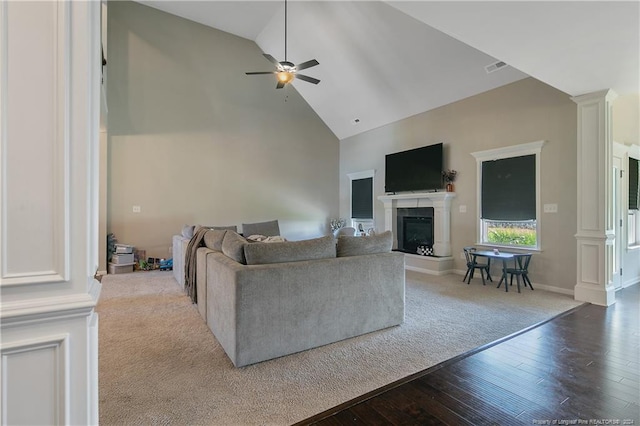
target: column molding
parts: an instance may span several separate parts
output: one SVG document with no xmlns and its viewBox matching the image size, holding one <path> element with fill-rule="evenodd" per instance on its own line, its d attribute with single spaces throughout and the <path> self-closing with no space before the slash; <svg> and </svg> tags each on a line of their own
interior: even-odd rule
<svg viewBox="0 0 640 426">
<path fill-rule="evenodd" d="M 577 227 L 576 237 L 577 245 L 577 282 L 574 289 L 574 296 L 576 300 L 607 306 L 615 303 L 615 292 L 613 284 L 613 254 L 615 235 L 614 227 L 612 179 L 613 168 L 612 115 L 612 104 L 617 95 L 608 89 L 571 98 L 577 105 L 577 180 L 578 184 Z"/>
<path fill-rule="evenodd" d="M 50 1 L 38 2 L 0 1 L 0 343 L 0 423 L 5 424 L 99 424 L 98 363 L 98 317 L 95 308 L 102 286 L 94 277 L 98 262 L 98 148 L 100 85 L 100 1 Z"/>
</svg>

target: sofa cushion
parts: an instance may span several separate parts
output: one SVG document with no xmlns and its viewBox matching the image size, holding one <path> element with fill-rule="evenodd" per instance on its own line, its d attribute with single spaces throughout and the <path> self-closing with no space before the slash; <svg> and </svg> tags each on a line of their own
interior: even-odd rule
<svg viewBox="0 0 640 426">
<path fill-rule="evenodd" d="M 339 257 L 352 256 L 390 252 L 393 244 L 393 237 L 391 231 L 385 231 L 383 233 L 371 236 L 340 236 L 337 241 L 337 256 Z"/>
<path fill-rule="evenodd" d="M 192 238 L 194 234 L 194 230 L 195 226 L 193 225 L 184 225 L 181 232 L 181 235 L 186 238 L 190 239 Z"/>
<path fill-rule="evenodd" d="M 247 240 L 235 232 L 231 231 L 226 231 L 222 243 L 222 252 L 228 257 L 232 259 L 241 264 L 246 264 L 245 256 L 244 251 L 244 247 L 248 244 Z"/>
<path fill-rule="evenodd" d="M 228 230 L 214 229 L 210 229 L 212 230 L 207 231 L 204 237 L 204 242 L 206 247 L 210 249 L 218 251 L 222 251 L 222 246 L 224 237 Z"/>
<path fill-rule="evenodd" d="M 259 242 L 245 245 L 244 248 L 246 261 L 247 265 L 270 264 L 276 263 L 293 262 L 307 260 L 336 258 L 336 252 L 335 241 L 332 235 L 327 236 L 313 239 L 299 241 L 277 242 L 267 244 Z"/>
<path fill-rule="evenodd" d="M 253 235 L 276 236 L 280 235 L 279 225 L 277 220 L 265 222 L 242 224 L 242 234 L 246 237 Z"/>
</svg>

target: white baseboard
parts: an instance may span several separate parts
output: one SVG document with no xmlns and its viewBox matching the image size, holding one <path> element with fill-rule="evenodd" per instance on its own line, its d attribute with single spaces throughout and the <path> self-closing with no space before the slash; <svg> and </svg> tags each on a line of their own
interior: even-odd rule
<svg viewBox="0 0 640 426">
<path fill-rule="evenodd" d="M 451 273 L 455 271 L 452 270 L 436 271 L 428 269 L 418 267 L 410 266 L 405 265 L 405 270 L 408 270 L 425 274 L 439 276 L 446 275 Z"/>
<path fill-rule="evenodd" d="M 572 289 L 561 288 L 559 287 L 546 285 L 533 282 L 532 281 L 533 288 L 556 293 L 567 295 L 572 297 L 576 296 L 574 294 L 574 290 Z"/>
<path fill-rule="evenodd" d="M 534 282 L 532 282 L 533 288 L 556 293 L 562 294 L 574 297 L 574 289 L 569 289 L 546 285 Z M 466 270 L 454 270 L 453 273 L 463 276 L 466 274 Z M 493 274 L 492 277 L 496 277 Z"/>
</svg>

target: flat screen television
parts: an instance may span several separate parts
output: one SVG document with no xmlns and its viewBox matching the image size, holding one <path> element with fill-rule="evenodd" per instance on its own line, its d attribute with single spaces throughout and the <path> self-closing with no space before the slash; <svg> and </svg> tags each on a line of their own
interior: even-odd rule
<svg viewBox="0 0 640 426">
<path fill-rule="evenodd" d="M 442 172 L 443 168 L 443 143 L 432 145 L 386 155 L 385 160 L 385 192 L 390 193 L 394 192 L 413 191 L 434 191 L 443 188 Z"/>
</svg>

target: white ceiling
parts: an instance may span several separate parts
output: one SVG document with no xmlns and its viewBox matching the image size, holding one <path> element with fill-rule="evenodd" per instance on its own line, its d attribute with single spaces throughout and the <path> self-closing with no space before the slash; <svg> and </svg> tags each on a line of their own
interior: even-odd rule
<svg viewBox="0 0 640 426">
<path fill-rule="evenodd" d="M 337 136 L 341 139 L 531 76 L 573 96 L 610 88 L 621 95 L 640 92 L 640 2 L 585 1 L 550 2 L 528 1 L 405 1 L 319 1 L 293 0 L 288 4 L 288 61 L 298 63 L 314 58 L 321 64 L 302 73 L 323 80 L 317 86 L 297 80 L 292 84 Z M 262 51 L 284 61 L 284 1 L 233 1 L 139 0 L 144 4 L 255 41 Z M 499 59 L 511 65 L 488 75 L 484 67 Z M 264 78 L 266 84 L 275 84 L 271 76 L 253 76 L 248 78 Z M 245 71 L 265 71 L 273 68 L 265 58 L 264 68 Z"/>
</svg>

